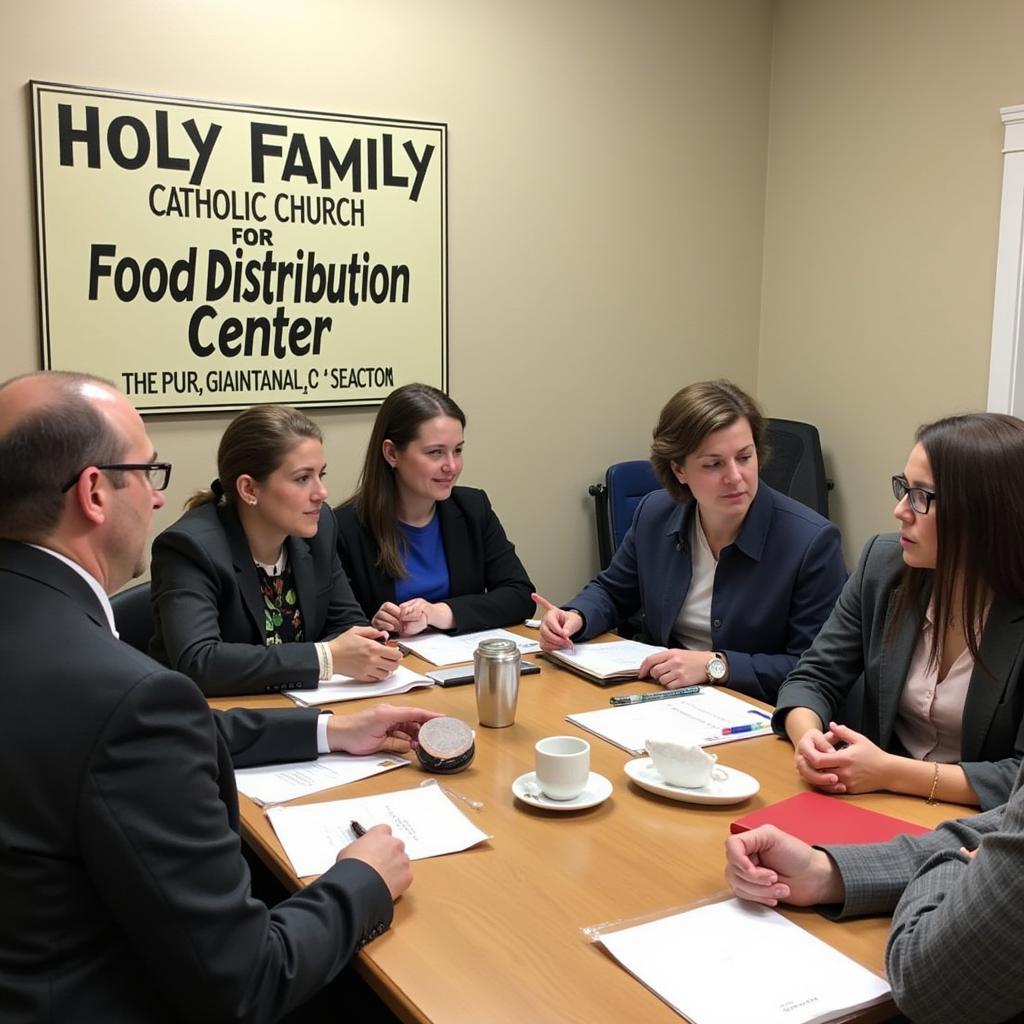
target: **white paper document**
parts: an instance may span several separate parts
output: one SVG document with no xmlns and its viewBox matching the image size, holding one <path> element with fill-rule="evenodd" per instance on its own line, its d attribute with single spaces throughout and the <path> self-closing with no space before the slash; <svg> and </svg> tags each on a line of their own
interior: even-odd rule
<svg viewBox="0 0 1024 1024">
<path fill-rule="evenodd" d="M 696 1024 L 733 1024 L 740 1019 L 760 1024 L 813 1024 L 837 1019 L 854 1010 L 882 1003 L 890 993 L 889 983 L 771 909 L 734 899 L 712 904 L 601 936 L 601 942 L 623 967 L 680 1014 Z"/>
<path fill-rule="evenodd" d="M 663 652 L 666 648 L 629 640 L 599 643 L 591 642 L 575 644 L 571 650 L 560 650 L 548 652 L 549 657 L 571 669 L 600 680 L 636 678 L 642 663 L 650 655 Z"/>
<path fill-rule="evenodd" d="M 367 829 L 379 824 L 388 824 L 395 835 L 404 841 L 409 859 L 416 860 L 465 850 L 491 838 L 474 825 L 445 795 L 439 786 L 433 785 L 338 801 L 271 807 L 266 813 L 297 875 L 303 877 L 323 874 L 335 861 L 339 850 L 355 840 L 350 822 L 356 821 Z"/>
<path fill-rule="evenodd" d="M 691 743 L 708 746 L 771 734 L 769 713 L 712 686 L 704 686 L 697 694 L 567 715 L 567 720 L 636 755 L 644 752 L 646 740 L 651 737 L 670 738 L 682 743 Z M 723 733 L 723 729 L 733 729 L 751 726 L 750 731 Z"/>
<path fill-rule="evenodd" d="M 403 666 L 398 666 L 387 678 L 376 682 L 360 682 L 351 677 L 337 674 L 333 675 L 330 680 L 321 682 L 315 690 L 285 691 L 285 695 L 301 706 L 314 706 L 331 703 L 373 697 L 402 694 L 419 687 L 429 687 L 434 685 L 432 680 Z"/>
<path fill-rule="evenodd" d="M 280 803 L 313 793 L 319 792 L 390 770 L 408 765 L 410 761 L 395 755 L 378 753 L 373 755 L 359 756 L 340 754 L 329 754 L 312 761 L 271 765 L 235 770 L 236 785 L 239 792 L 264 805 Z"/>
<path fill-rule="evenodd" d="M 522 654 L 538 653 L 540 646 L 536 640 L 522 637 L 504 629 L 493 629 L 457 636 L 435 633 L 398 640 L 401 648 L 437 666 L 446 666 L 473 661 L 475 651 L 480 641 L 486 639 L 504 639 L 514 641 Z"/>
</svg>

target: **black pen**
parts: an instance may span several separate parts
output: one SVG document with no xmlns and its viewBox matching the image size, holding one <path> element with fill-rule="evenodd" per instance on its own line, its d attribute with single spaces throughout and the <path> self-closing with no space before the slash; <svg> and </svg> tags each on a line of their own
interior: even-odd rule
<svg viewBox="0 0 1024 1024">
<path fill-rule="evenodd" d="M 611 697 L 609 703 L 614 706 L 624 706 L 677 697 L 689 696 L 699 694 L 701 686 L 689 686 L 673 690 L 629 696 L 623 695 Z"/>
<path fill-rule="evenodd" d="M 366 834 L 366 829 L 356 820 L 352 819 L 350 822 L 350 827 L 356 838 L 356 839 L 360 838 Z"/>
</svg>

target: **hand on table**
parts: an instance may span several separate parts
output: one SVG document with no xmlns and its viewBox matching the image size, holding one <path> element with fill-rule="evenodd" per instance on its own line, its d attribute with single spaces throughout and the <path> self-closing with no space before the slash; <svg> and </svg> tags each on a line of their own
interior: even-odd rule
<svg viewBox="0 0 1024 1024">
<path fill-rule="evenodd" d="M 648 678 L 670 690 L 689 685 L 708 684 L 707 663 L 713 653 L 674 648 L 647 657 L 640 666 L 639 679 Z"/>
<path fill-rule="evenodd" d="M 827 733 L 812 729 L 803 735 L 796 748 L 795 761 L 798 773 L 811 785 L 833 794 L 849 794 L 871 792 L 888 788 L 892 779 L 895 756 L 884 751 L 865 736 L 843 725 L 832 722 Z"/>
<path fill-rule="evenodd" d="M 434 717 L 441 717 L 440 713 L 417 708 L 381 704 L 375 707 L 352 714 L 332 714 L 327 726 L 328 743 L 332 751 L 361 755 L 382 752 L 401 754 L 415 747 L 420 725 Z"/>
<path fill-rule="evenodd" d="M 539 594 L 535 593 L 531 595 L 533 601 L 544 610 L 539 632 L 539 641 L 542 650 L 547 651 L 573 648 L 572 637 L 582 629 L 584 624 L 582 617 L 577 612 L 560 608 L 556 606 Z"/>
<path fill-rule="evenodd" d="M 338 855 L 337 862 L 345 859 L 360 859 L 376 871 L 388 887 L 392 900 L 396 899 L 412 884 L 412 873 L 411 864 L 403 842 L 392 835 L 390 827 L 386 825 L 378 825 L 368 829 L 364 835 L 341 850 Z"/>
<path fill-rule="evenodd" d="M 334 672 L 350 676 L 359 681 L 379 681 L 391 674 L 402 660 L 401 651 L 380 641 L 387 639 L 387 633 L 371 626 L 354 626 L 330 641 Z"/>
<path fill-rule="evenodd" d="M 829 856 L 772 825 L 764 825 L 752 830 L 730 836 L 726 841 L 726 880 L 737 897 L 773 907 L 781 901 L 800 906 L 842 902 L 846 894 L 840 873 Z"/>
</svg>

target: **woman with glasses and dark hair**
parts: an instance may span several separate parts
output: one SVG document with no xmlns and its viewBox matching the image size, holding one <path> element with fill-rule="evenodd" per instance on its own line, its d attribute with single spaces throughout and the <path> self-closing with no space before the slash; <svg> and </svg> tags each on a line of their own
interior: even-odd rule
<svg viewBox="0 0 1024 1024">
<path fill-rule="evenodd" d="M 1005 415 L 981 413 L 946 418 L 920 428 L 903 473 L 892 478 L 900 533 L 880 535 L 869 541 L 828 622 L 779 691 L 773 727 L 793 741 L 797 770 L 806 782 L 831 794 L 887 790 L 989 809 L 1007 801 L 1024 752 L 1024 509 L 1019 499 L 1019 482 L 1024 476 L 1024 421 Z M 848 708 L 848 697 L 862 673 L 864 691 L 859 708 Z M 844 707 L 860 721 L 861 732 L 843 724 Z"/>
<path fill-rule="evenodd" d="M 207 696 L 218 696 L 313 688 L 336 672 L 368 682 L 386 677 L 397 666 L 401 652 L 380 642 L 387 635 L 370 626 L 354 598 L 336 552 L 336 530 L 324 483 L 326 468 L 321 429 L 301 412 L 278 406 L 256 406 L 238 415 L 226 429 L 218 448 L 218 476 L 209 489 L 191 498 L 184 516 L 157 537 L 153 545 L 152 574 L 155 632 L 150 651 L 157 659 L 193 678 Z"/>
<path fill-rule="evenodd" d="M 405 637 L 430 628 L 458 633 L 508 626 L 533 614 L 532 583 L 482 489 L 455 486 L 463 467 L 465 414 L 447 394 L 427 384 L 411 383 L 394 390 L 380 407 L 371 434 L 357 491 L 337 511 L 339 554 L 361 607 L 374 626 Z"/>
<path fill-rule="evenodd" d="M 546 610 L 539 635 L 544 650 L 560 649 L 611 629 L 640 610 L 647 639 L 668 649 L 645 660 L 639 674 L 670 689 L 697 683 L 719 683 L 773 703 L 780 683 L 815 636 L 831 610 L 847 576 L 837 528 L 813 510 L 758 481 L 759 462 L 765 455 L 763 415 L 754 401 L 731 382 L 720 380 L 690 384 L 667 401 L 652 435 L 651 462 L 664 488 L 642 498 L 630 528 L 608 567 L 560 609 L 540 599 Z"/>
</svg>

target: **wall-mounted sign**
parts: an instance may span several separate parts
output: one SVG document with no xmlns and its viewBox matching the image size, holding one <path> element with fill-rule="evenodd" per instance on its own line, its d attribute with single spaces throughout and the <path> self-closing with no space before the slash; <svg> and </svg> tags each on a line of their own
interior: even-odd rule
<svg viewBox="0 0 1024 1024">
<path fill-rule="evenodd" d="M 421 381 L 447 388 L 447 290 L 446 125 L 167 98 L 32 82 L 43 362 L 45 368 L 79 370 L 113 379 L 145 413 L 241 408 L 266 401 L 305 406 L 373 405 L 402 383 Z"/>
</svg>

